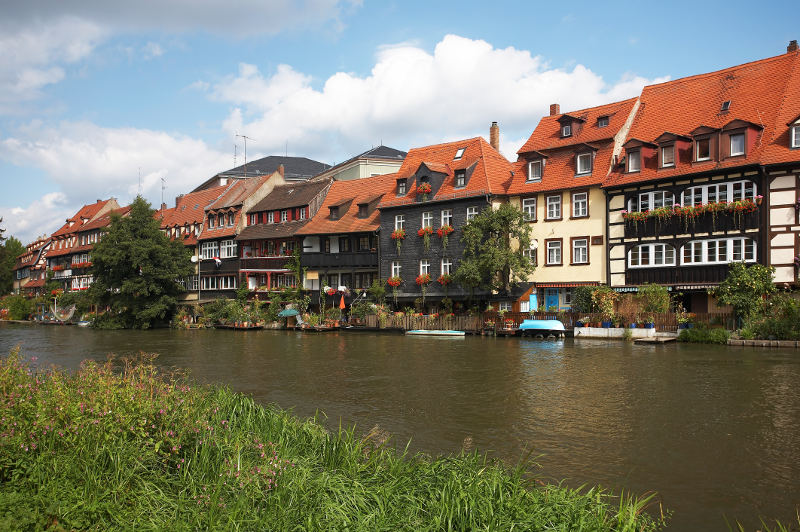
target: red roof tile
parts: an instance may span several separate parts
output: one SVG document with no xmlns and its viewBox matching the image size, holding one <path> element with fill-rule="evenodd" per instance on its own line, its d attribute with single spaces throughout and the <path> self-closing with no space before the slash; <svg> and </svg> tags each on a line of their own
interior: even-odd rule
<svg viewBox="0 0 800 532">
<path fill-rule="evenodd" d="M 52 234 L 52 237 L 64 236 L 77 231 L 81 225 L 85 224 L 84 220 L 89 221 L 93 219 L 108 203 L 113 202 L 112 208 L 118 206 L 115 199 L 112 198 L 107 200 L 101 201 L 91 204 L 84 205 L 73 217 L 67 219 L 67 222 L 59 229 Z"/>
</svg>

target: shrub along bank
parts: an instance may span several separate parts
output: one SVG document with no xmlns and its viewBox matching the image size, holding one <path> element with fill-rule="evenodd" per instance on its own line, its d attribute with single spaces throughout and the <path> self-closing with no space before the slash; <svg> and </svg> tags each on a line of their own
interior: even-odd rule
<svg viewBox="0 0 800 532">
<path fill-rule="evenodd" d="M 313 420 L 302 421 L 275 407 L 257 405 L 250 399 L 221 387 L 196 387 L 180 376 L 161 374 L 149 359 L 121 366 L 86 363 L 78 373 L 34 372 L 15 352 L 0 362 L 0 529 L 219 529 L 284 530 L 293 529 L 436 530 L 654 530 L 664 525 L 643 511 L 648 499 L 614 498 L 598 489 L 577 490 L 525 480 L 522 466 L 510 470 L 474 452 L 436 459 L 398 452 L 369 437 L 359 440 L 350 429 L 331 434 Z"/>
</svg>

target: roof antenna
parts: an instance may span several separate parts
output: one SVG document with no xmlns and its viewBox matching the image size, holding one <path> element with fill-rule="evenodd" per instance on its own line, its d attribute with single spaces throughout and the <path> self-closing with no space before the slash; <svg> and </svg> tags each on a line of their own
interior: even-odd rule
<svg viewBox="0 0 800 532">
<path fill-rule="evenodd" d="M 234 151 L 233 164 L 233 168 L 237 167 L 236 166 L 237 152 L 237 146 L 238 145 L 234 144 Z"/>
<path fill-rule="evenodd" d="M 246 180 L 247 176 L 247 157 L 246 152 L 247 140 L 255 140 L 245 135 L 242 135 L 236 134 L 236 137 L 240 137 L 244 139 L 244 177 Z"/>
<path fill-rule="evenodd" d="M 165 179 L 163 177 L 161 178 L 162 186 L 161 200 L 162 206 L 164 203 L 164 192 L 166 187 L 165 183 Z"/>
<path fill-rule="evenodd" d="M 288 140 L 286 140 L 285 145 L 285 157 L 288 157 Z"/>
</svg>

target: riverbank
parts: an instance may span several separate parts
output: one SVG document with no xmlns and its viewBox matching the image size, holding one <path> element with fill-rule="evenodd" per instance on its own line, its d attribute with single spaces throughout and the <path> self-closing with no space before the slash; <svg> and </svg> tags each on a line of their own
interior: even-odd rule
<svg viewBox="0 0 800 532">
<path fill-rule="evenodd" d="M 616 499 L 598 489 L 578 490 L 527 480 L 522 467 L 508 469 L 474 451 L 437 459 L 397 452 L 385 445 L 385 436 L 377 429 L 361 440 L 348 430 L 329 433 L 312 419 L 303 421 L 277 408 L 260 406 L 248 398 L 219 387 L 193 386 L 183 377 L 162 374 L 147 360 L 121 367 L 89 363 L 76 373 L 35 372 L 14 352 L 0 363 L 0 400 L 3 406 L 0 433 L 0 528 L 130 529 L 205 528 L 290 529 L 299 525 L 307 529 L 421 530 L 426 529 L 527 529 L 656 530 L 662 524 L 643 511 L 648 499 Z"/>
</svg>

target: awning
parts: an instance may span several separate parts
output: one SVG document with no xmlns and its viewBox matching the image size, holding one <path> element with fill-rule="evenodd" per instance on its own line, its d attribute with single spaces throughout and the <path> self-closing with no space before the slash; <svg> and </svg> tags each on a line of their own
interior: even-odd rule
<svg viewBox="0 0 800 532">
<path fill-rule="evenodd" d="M 298 310 L 294 309 L 285 309 L 281 311 L 280 311 L 278 315 L 280 317 L 287 317 L 296 316 L 300 314 Z"/>
<path fill-rule="evenodd" d="M 588 281 L 586 282 L 561 282 L 539 283 L 535 283 L 535 287 L 540 288 L 565 287 L 590 286 L 596 286 L 600 283 L 593 281 Z"/>
<path fill-rule="evenodd" d="M 622 293 L 634 293 L 639 291 L 639 286 L 620 286 L 618 287 L 611 287 L 614 291 Z M 673 286 L 666 286 L 667 291 L 673 291 Z"/>
<path fill-rule="evenodd" d="M 715 288 L 719 285 L 715 284 L 700 284 L 696 285 L 678 285 L 673 288 L 680 290 L 705 290 L 711 288 Z"/>
</svg>

